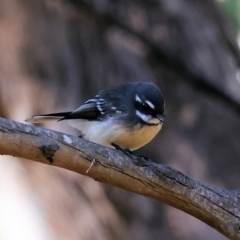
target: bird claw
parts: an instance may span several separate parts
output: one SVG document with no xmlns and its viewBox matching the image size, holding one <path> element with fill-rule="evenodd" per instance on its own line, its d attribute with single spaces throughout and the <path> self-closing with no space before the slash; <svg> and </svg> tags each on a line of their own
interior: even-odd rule
<svg viewBox="0 0 240 240">
<path fill-rule="evenodd" d="M 143 156 L 137 156 L 137 159 L 135 160 L 135 164 L 141 167 L 146 167 L 151 165 L 152 163 L 150 158 Z"/>
<path fill-rule="evenodd" d="M 128 155 L 135 155 L 132 151 L 128 149 L 124 149 L 120 147 L 120 146 L 114 143 L 111 143 L 112 146 L 116 148 L 115 149 L 120 151 Z"/>
<path fill-rule="evenodd" d="M 80 138 L 84 138 L 85 137 L 85 133 L 84 135 L 81 131 L 80 134 L 78 137 Z"/>
<path fill-rule="evenodd" d="M 137 156 L 140 158 L 145 160 L 146 161 L 150 161 L 152 160 L 148 157 L 140 155 L 141 156 Z"/>
<path fill-rule="evenodd" d="M 127 149 L 124 149 L 117 145 L 118 144 L 112 143 L 110 144 L 115 147 L 115 149 L 120 151 L 124 153 L 129 156 L 133 156 L 134 157 L 133 160 L 135 164 L 141 167 L 149 166 L 151 165 L 151 161 L 148 157 L 144 156 L 139 156 L 134 154 L 131 150 Z"/>
</svg>

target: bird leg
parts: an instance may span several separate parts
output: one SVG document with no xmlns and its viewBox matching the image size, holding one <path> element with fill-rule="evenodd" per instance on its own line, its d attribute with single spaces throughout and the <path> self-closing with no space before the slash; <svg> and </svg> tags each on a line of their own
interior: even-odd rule
<svg viewBox="0 0 240 240">
<path fill-rule="evenodd" d="M 128 149 L 124 149 L 120 147 L 120 146 L 114 143 L 111 143 L 112 146 L 116 148 L 115 149 L 120 151 L 128 155 L 135 155 L 132 151 Z"/>
<path fill-rule="evenodd" d="M 148 157 L 144 156 L 139 156 L 134 154 L 131 150 L 127 149 L 124 149 L 122 148 L 116 144 L 115 143 L 111 143 L 111 145 L 115 147 L 115 149 L 120 151 L 124 153 L 129 156 L 132 156 L 133 158 L 133 162 L 137 165 L 141 167 L 151 166 L 149 165 L 151 165 L 151 161 Z"/>
<path fill-rule="evenodd" d="M 78 137 L 80 138 L 84 138 L 85 137 L 85 133 L 84 135 L 81 131 L 80 134 Z"/>
</svg>

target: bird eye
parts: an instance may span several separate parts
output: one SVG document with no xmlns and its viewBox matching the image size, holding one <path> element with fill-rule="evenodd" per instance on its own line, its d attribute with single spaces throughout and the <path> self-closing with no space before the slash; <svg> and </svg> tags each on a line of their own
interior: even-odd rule
<svg viewBox="0 0 240 240">
<path fill-rule="evenodd" d="M 144 108 L 148 108 L 149 107 L 146 103 L 142 103 L 142 105 Z"/>
</svg>

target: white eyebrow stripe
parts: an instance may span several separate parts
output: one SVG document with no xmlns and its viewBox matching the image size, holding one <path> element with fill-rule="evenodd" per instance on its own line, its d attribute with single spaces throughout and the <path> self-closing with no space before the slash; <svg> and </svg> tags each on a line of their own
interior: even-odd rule
<svg viewBox="0 0 240 240">
<path fill-rule="evenodd" d="M 135 100 L 138 102 L 142 103 L 142 102 L 138 95 L 136 93 L 135 98 Z"/>
<path fill-rule="evenodd" d="M 155 109 L 155 107 L 150 101 L 146 100 L 146 103 L 150 108 Z"/>
</svg>

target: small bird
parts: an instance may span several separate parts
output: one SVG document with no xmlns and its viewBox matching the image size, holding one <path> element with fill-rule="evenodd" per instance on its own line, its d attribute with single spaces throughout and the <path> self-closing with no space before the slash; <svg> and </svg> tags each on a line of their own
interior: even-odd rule
<svg viewBox="0 0 240 240">
<path fill-rule="evenodd" d="M 111 148 L 118 146 L 122 149 L 136 150 L 151 141 L 160 130 L 164 121 L 164 105 L 165 105 L 162 93 L 158 87 L 152 83 L 146 82 L 128 82 L 107 89 L 102 91 L 93 98 L 88 100 L 82 105 L 74 111 L 70 112 L 63 112 L 40 115 L 36 115 L 25 120 L 26 122 L 39 123 L 51 120 L 55 120 L 59 121 L 66 120 L 72 126 L 81 131 L 85 139 Z"/>
</svg>

